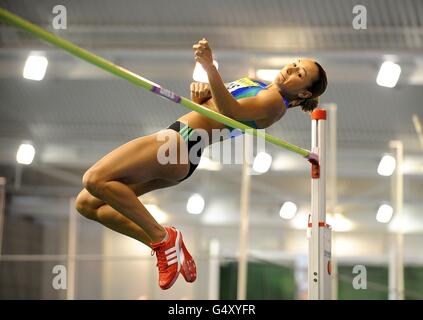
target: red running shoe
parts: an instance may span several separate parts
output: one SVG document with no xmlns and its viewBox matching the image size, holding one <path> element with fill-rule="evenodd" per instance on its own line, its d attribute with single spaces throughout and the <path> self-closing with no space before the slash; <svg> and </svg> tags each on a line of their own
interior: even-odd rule
<svg viewBox="0 0 423 320">
<path fill-rule="evenodd" d="M 179 231 L 172 227 L 164 227 L 168 234 L 168 240 L 160 242 L 151 244 L 152 248 L 152 255 L 156 254 L 157 260 L 157 264 L 159 271 L 159 286 L 164 290 L 168 289 L 174 284 L 177 279 L 180 272 L 181 268 L 180 258 L 182 253 L 181 247 L 182 239 L 182 235 Z"/>
<path fill-rule="evenodd" d="M 196 266 L 194 260 L 188 251 L 183 241 L 182 234 L 181 235 L 181 247 L 182 249 L 180 257 L 181 267 L 181 273 L 186 281 L 189 282 L 194 282 L 196 279 L 197 275 L 196 270 Z"/>
</svg>

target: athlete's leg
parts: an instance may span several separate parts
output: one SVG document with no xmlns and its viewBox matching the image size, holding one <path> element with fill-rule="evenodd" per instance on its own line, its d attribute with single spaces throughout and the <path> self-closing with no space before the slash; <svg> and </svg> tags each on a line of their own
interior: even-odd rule
<svg viewBox="0 0 423 320">
<path fill-rule="evenodd" d="M 174 181 L 178 181 L 184 178 L 189 170 L 189 163 L 164 164 L 160 164 L 157 158 L 158 150 L 166 142 L 158 140 L 158 133 L 133 140 L 111 152 L 99 161 L 84 174 L 83 181 L 86 190 L 95 197 L 100 199 L 122 214 L 141 228 L 152 242 L 159 242 L 165 237 L 166 232 L 162 226 L 158 224 L 148 211 L 139 200 L 133 189 L 128 185 L 140 183 L 145 183 L 152 180 L 159 179 Z M 178 157 L 181 151 L 179 147 L 183 144 L 185 148 L 185 142 L 179 134 L 172 130 L 168 130 L 167 134 L 174 139 L 177 149 Z"/>
<path fill-rule="evenodd" d="M 135 239 L 150 247 L 152 240 L 145 232 L 142 228 L 103 201 L 93 196 L 85 189 L 83 189 L 78 196 L 76 200 L 76 208 L 82 215 L 89 219 L 94 220 L 115 231 Z M 178 182 L 161 179 L 156 179 L 144 183 L 140 183 L 129 186 L 137 196 L 140 196 L 151 191 L 171 186 L 178 184 Z"/>
</svg>

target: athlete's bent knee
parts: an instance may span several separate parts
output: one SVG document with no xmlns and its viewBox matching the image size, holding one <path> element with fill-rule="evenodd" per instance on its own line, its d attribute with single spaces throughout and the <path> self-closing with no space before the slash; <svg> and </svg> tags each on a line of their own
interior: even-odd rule
<svg viewBox="0 0 423 320">
<path fill-rule="evenodd" d="M 86 192 L 82 191 L 77 197 L 75 203 L 75 207 L 78 212 L 85 217 L 92 220 L 97 220 L 97 208 L 94 208 L 91 204 L 89 197 Z"/>
<path fill-rule="evenodd" d="M 99 170 L 95 169 L 90 169 L 84 174 L 83 179 L 83 184 L 86 189 L 90 193 L 94 196 L 99 196 L 106 182 L 106 181 L 103 177 L 103 176 Z"/>
</svg>

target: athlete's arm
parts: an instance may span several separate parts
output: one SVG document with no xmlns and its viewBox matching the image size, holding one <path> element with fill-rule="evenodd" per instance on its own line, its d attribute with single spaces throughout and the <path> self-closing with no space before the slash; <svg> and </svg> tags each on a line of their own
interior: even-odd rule
<svg viewBox="0 0 423 320">
<path fill-rule="evenodd" d="M 233 113 L 236 108 L 239 107 L 239 104 L 226 88 L 226 87 L 219 73 L 215 67 L 213 63 L 213 59 L 211 50 L 206 39 L 202 39 L 196 44 L 192 46 L 195 51 L 195 60 L 201 64 L 207 73 L 209 81 L 211 93 L 213 98 L 214 103 L 219 112 L 229 117 L 233 118 Z"/>
<path fill-rule="evenodd" d="M 281 100 L 280 95 L 268 92 L 265 94 L 259 94 L 254 97 L 244 98 L 237 101 L 227 89 L 218 71 L 213 63 L 212 53 L 207 41 L 208 40 L 203 39 L 193 46 L 195 50 L 195 60 L 199 62 L 207 72 L 212 96 L 214 102 L 220 113 L 237 120 L 257 120 L 267 118 L 277 114 L 280 107 Z"/>
</svg>

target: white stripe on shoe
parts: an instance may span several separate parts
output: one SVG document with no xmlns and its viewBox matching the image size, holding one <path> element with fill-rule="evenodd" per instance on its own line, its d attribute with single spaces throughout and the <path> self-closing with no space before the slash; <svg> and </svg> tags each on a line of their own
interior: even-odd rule
<svg viewBox="0 0 423 320">
<path fill-rule="evenodd" d="M 165 252 L 166 255 L 172 252 L 172 251 L 176 251 L 176 247 L 176 246 L 169 249 L 168 248 Z"/>
<path fill-rule="evenodd" d="M 169 265 L 170 265 L 176 262 L 175 258 L 176 259 L 178 259 L 175 251 L 174 253 L 173 253 L 166 257 L 167 263 Z"/>
<path fill-rule="evenodd" d="M 176 230 L 177 234 L 177 236 L 175 242 L 175 246 L 166 250 L 165 251 L 166 259 L 168 267 L 169 266 L 175 263 L 178 263 L 178 272 L 180 271 L 181 265 L 180 260 L 180 256 L 182 249 L 180 243 L 181 234 L 180 234 L 179 230 Z"/>
<path fill-rule="evenodd" d="M 165 257 L 167 257 L 167 261 L 168 260 L 170 259 L 177 256 L 176 251 L 173 252 Z"/>
<path fill-rule="evenodd" d="M 176 256 L 172 259 L 167 261 L 168 266 L 172 265 L 173 264 L 178 262 L 178 258 Z"/>
</svg>

